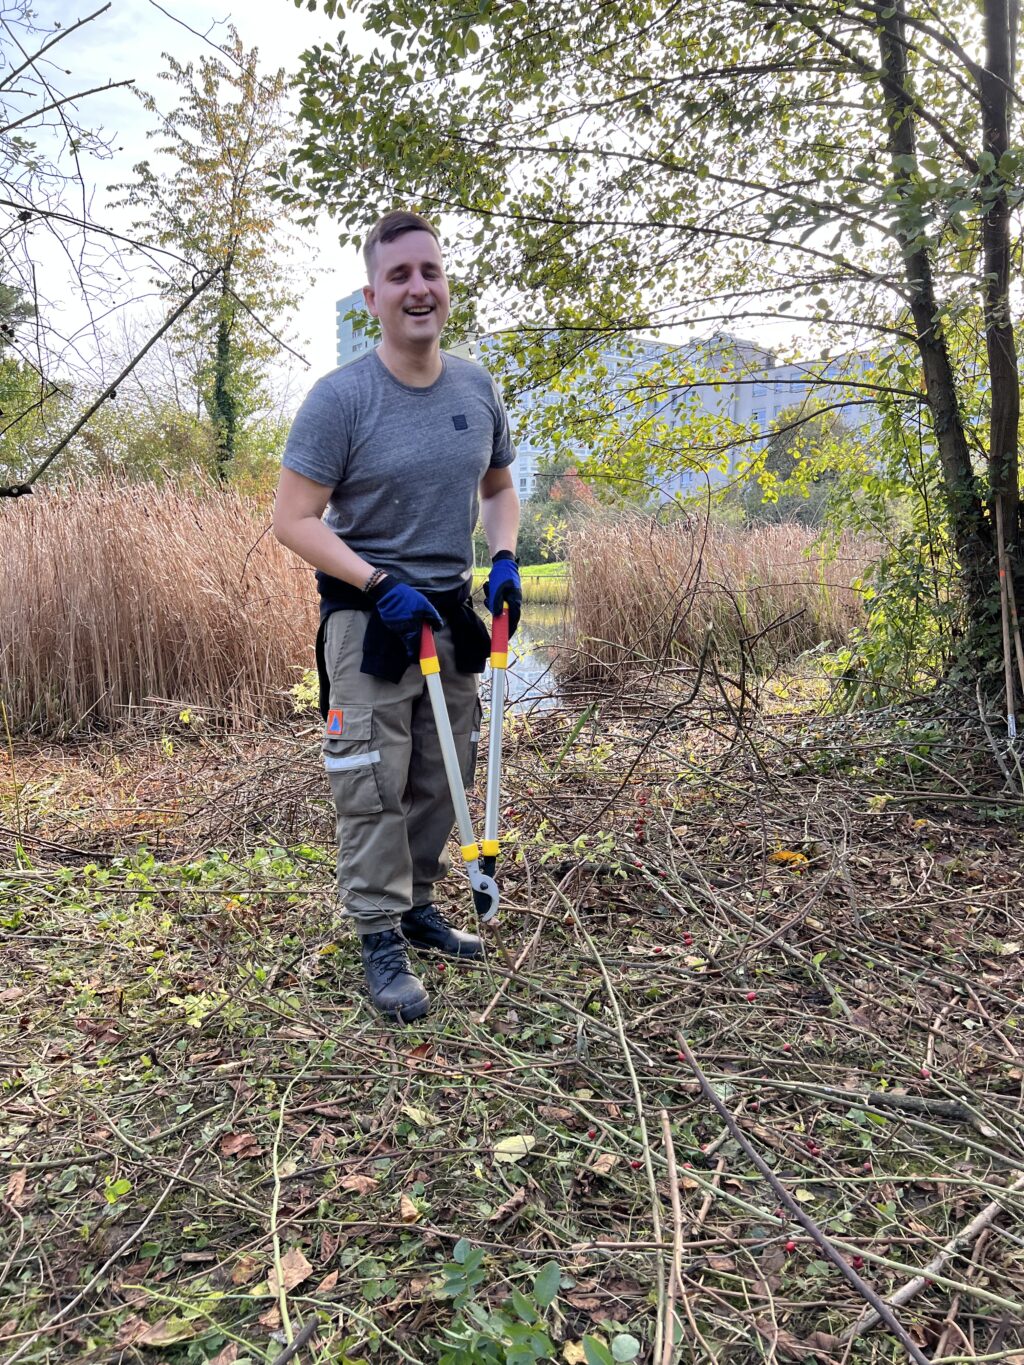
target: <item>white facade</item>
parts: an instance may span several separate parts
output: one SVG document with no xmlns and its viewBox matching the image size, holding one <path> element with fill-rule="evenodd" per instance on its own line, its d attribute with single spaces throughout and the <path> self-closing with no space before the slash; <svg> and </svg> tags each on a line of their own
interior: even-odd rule
<svg viewBox="0 0 1024 1365">
<path fill-rule="evenodd" d="M 739 426 L 757 428 L 766 437 L 781 412 L 809 398 L 845 407 L 852 402 L 838 381 L 850 362 L 833 362 L 823 371 L 820 362 L 777 364 L 775 354 L 751 341 L 723 333 L 706 340 L 673 345 L 652 339 L 628 337 L 622 345 L 611 343 L 600 352 L 600 362 L 608 371 L 610 381 L 626 392 L 632 378 L 663 356 L 676 355 L 684 366 L 697 366 L 702 372 L 700 382 L 660 405 L 651 400 L 648 412 L 677 426 L 696 402 L 706 413 L 725 416 Z M 376 336 L 345 315 L 356 311 L 368 319 L 361 289 L 336 303 L 338 366 L 343 366 L 376 346 Z M 537 471 L 547 452 L 529 436 L 517 440 L 517 458 L 510 470 L 521 498 L 524 502 L 538 490 Z M 698 493 L 705 485 L 703 474 L 685 468 L 658 483 L 661 498 Z M 526 390 L 508 405 L 514 432 L 520 418 L 534 408 L 559 401 L 555 393 Z M 496 348 L 496 340 L 485 335 L 449 347 L 452 353 L 488 364 L 488 351 Z M 731 453 L 730 471 L 763 443 L 760 439 Z M 857 426 L 867 421 L 867 407 L 850 405 L 846 419 Z M 835 388 L 822 383 L 831 377 L 837 380 Z"/>
</svg>

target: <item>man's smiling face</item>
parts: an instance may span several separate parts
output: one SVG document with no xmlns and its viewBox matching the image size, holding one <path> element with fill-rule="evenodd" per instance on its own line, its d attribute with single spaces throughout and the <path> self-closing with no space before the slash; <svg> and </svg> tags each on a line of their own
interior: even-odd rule
<svg viewBox="0 0 1024 1365">
<path fill-rule="evenodd" d="M 379 243 L 375 249 L 372 281 L 364 288 L 364 297 L 370 313 L 380 321 L 383 336 L 388 345 L 400 349 L 429 348 L 437 343 L 450 311 L 449 291 L 439 244 L 431 233 L 423 230 L 410 230 L 388 242 Z"/>
</svg>

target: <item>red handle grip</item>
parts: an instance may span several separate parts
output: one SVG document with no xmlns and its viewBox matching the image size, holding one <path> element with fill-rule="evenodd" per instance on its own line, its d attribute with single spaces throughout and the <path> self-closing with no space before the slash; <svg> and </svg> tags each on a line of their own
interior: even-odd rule
<svg viewBox="0 0 1024 1365">
<path fill-rule="evenodd" d="M 493 653 L 507 653 L 509 641 L 509 620 L 507 610 L 502 610 L 499 614 L 495 615 L 492 620 L 491 648 Z"/>
<path fill-rule="evenodd" d="M 437 654 L 433 631 L 430 625 L 423 621 L 421 626 L 420 659 L 431 658 L 436 658 Z"/>
</svg>

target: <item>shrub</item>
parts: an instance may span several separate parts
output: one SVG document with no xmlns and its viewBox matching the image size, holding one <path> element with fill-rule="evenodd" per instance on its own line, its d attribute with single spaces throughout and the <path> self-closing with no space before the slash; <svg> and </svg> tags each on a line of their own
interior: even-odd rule
<svg viewBox="0 0 1024 1365">
<path fill-rule="evenodd" d="M 269 535 L 269 512 L 232 491 L 209 486 L 192 491 L 142 484 L 93 483 L 65 491 L 39 491 L 4 508 L 0 561 L 0 688 L 13 728 L 53 734 L 112 725 L 156 700 L 191 707 L 230 729 L 285 715 L 290 707 L 289 690 L 311 659 L 317 614 L 312 573 Z"/>
</svg>

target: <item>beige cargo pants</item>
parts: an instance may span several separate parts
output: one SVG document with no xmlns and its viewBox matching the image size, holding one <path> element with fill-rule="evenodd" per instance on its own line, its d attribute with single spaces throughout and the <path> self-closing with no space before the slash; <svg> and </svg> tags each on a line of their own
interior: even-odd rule
<svg viewBox="0 0 1024 1365">
<path fill-rule="evenodd" d="M 447 842 L 454 823 L 454 814 L 425 681 L 417 664 L 411 665 L 397 685 L 360 672 L 363 638 L 369 613 L 339 609 L 328 618 L 324 643 L 325 662 L 330 679 L 330 710 L 321 748 L 336 810 L 338 849 L 337 874 L 339 902 L 360 936 L 396 926 L 403 911 L 433 901 L 433 887 L 449 869 Z M 450 629 L 446 627 L 435 634 L 444 692 L 466 787 L 472 785 L 480 725 L 479 676 L 458 673 L 455 667 Z"/>
</svg>

